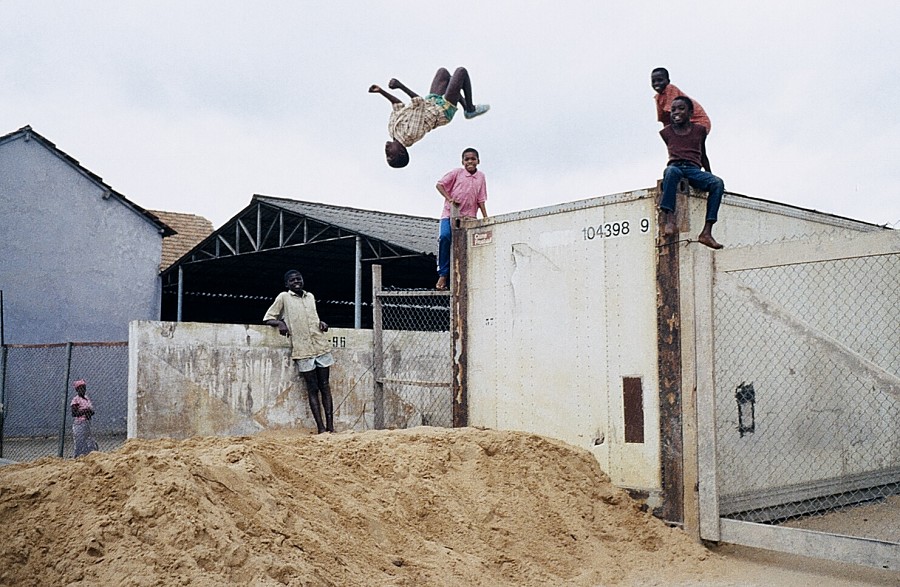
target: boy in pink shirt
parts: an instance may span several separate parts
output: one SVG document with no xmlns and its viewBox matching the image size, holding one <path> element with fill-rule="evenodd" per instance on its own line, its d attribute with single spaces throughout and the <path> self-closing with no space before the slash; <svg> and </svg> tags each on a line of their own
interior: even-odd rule
<svg viewBox="0 0 900 587">
<path fill-rule="evenodd" d="M 437 182 L 436 188 L 445 200 L 440 223 L 438 271 L 439 278 L 435 287 L 439 290 L 447 290 L 450 264 L 451 236 L 450 220 L 452 203 L 459 204 L 459 218 L 476 218 L 480 209 L 483 219 L 488 216 L 485 204 L 487 196 L 485 175 L 476 169 L 480 163 L 478 151 L 471 147 L 465 149 L 462 154 L 462 166 L 447 173 Z"/>
</svg>

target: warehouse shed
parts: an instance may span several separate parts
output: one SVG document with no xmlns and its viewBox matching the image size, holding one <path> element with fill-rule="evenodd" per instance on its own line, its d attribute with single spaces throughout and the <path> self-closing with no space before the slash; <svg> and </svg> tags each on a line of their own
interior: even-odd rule
<svg viewBox="0 0 900 587">
<path fill-rule="evenodd" d="M 162 272 L 163 285 L 162 320 L 223 323 L 258 323 L 275 295 L 284 289 L 283 276 L 286 269 L 297 268 L 303 273 L 309 289 L 317 296 L 320 317 L 334 327 L 371 327 L 371 266 L 376 263 L 382 265 L 384 286 L 407 289 L 430 288 L 434 283 L 439 221 L 435 219 L 254 194 L 249 205 Z"/>
</svg>

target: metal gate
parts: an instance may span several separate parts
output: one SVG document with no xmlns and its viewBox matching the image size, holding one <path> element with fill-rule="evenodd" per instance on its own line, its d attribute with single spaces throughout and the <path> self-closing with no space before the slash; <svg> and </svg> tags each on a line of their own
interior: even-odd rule
<svg viewBox="0 0 900 587">
<path fill-rule="evenodd" d="M 376 264 L 373 268 L 373 290 L 374 312 L 373 316 L 375 395 L 375 428 L 407 428 L 420 425 L 452 427 L 452 402 L 451 389 L 452 351 L 450 335 L 450 296 L 448 291 L 422 290 L 382 290 L 381 267 Z"/>
<path fill-rule="evenodd" d="M 900 235 L 894 230 L 848 238 L 789 242 L 709 253 L 697 251 L 694 259 L 700 531 L 701 538 L 900 570 Z"/>
</svg>

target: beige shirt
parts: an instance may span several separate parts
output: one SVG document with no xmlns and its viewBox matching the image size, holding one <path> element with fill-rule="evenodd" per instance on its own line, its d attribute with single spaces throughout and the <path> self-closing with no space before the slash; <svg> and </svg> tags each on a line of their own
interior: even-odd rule
<svg viewBox="0 0 900 587">
<path fill-rule="evenodd" d="M 430 131 L 449 122 L 443 111 L 432 102 L 417 96 L 413 98 L 408 105 L 397 103 L 393 104 L 388 126 L 389 135 L 407 148 L 420 140 Z"/>
<path fill-rule="evenodd" d="M 319 329 L 319 319 L 313 294 L 305 291 L 302 297 L 290 291 L 285 291 L 278 295 L 266 313 L 263 321 L 283 319 L 290 331 L 290 338 L 292 346 L 292 359 L 302 359 L 315 357 L 330 351 L 332 347 L 331 339 Z"/>
</svg>

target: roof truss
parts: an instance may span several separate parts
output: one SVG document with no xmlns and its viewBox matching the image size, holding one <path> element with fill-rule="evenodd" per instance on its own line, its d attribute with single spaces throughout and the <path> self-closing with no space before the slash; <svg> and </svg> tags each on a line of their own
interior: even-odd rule
<svg viewBox="0 0 900 587">
<path fill-rule="evenodd" d="M 245 209 L 190 252 L 173 266 L 260 252 L 361 237 L 363 246 L 363 262 L 421 256 L 421 254 L 305 215 L 299 214 L 261 202 L 256 202 Z"/>
</svg>

